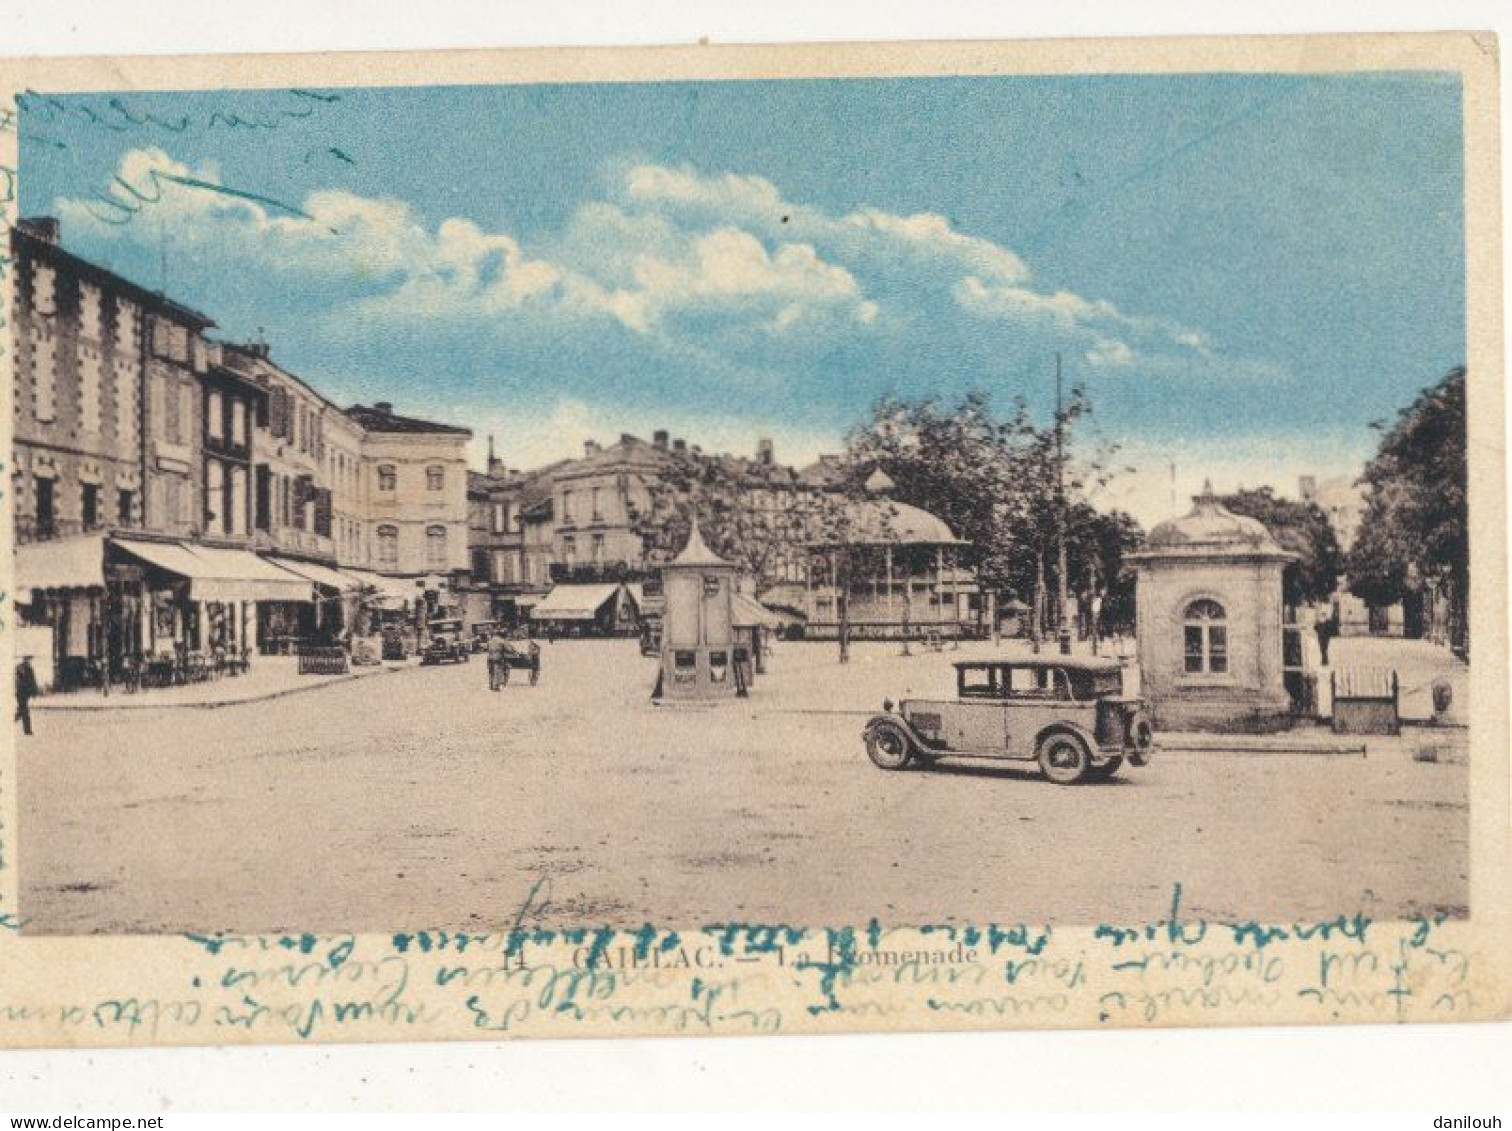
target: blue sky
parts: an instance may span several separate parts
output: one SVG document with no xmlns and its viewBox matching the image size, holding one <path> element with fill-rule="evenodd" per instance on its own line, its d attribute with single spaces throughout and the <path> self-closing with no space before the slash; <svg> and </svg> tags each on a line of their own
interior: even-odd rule
<svg viewBox="0 0 1512 1131">
<path fill-rule="evenodd" d="M 341 401 L 376 399 L 497 434 L 501 452 L 522 467 L 578 449 L 583 439 L 665 426 L 706 447 L 747 451 L 765 434 L 793 460 L 833 447 L 880 393 L 954 395 L 974 386 L 1048 406 L 1055 352 L 1093 397 L 1097 438 L 1120 443 L 1136 470 L 1108 497 L 1153 520 L 1168 510 L 1171 459 L 1184 494 L 1209 474 L 1221 488 L 1267 481 L 1291 490 L 1299 473 L 1352 474 L 1374 445 L 1368 428 L 1465 357 L 1460 89 L 1452 75 L 1035 77 L 91 95 L 25 99 L 22 118 L 21 211 L 61 215 L 66 245 L 156 289 L 166 277 L 169 294 L 212 315 L 231 339 L 265 333 L 278 359 Z"/>
</svg>

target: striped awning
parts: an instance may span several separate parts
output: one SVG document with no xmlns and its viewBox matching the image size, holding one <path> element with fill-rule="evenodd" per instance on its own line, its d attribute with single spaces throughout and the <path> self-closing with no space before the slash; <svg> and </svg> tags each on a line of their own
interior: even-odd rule
<svg viewBox="0 0 1512 1131">
<path fill-rule="evenodd" d="M 23 544 L 16 549 L 16 570 L 17 602 L 29 605 L 34 591 L 60 590 L 102 589 L 104 585 L 104 538 L 101 534 L 81 536 Z"/>
<path fill-rule="evenodd" d="M 309 580 L 291 573 L 249 551 L 170 542 L 150 542 L 116 538 L 112 544 L 148 564 L 186 579 L 189 583 L 189 595 L 192 600 L 218 602 L 251 601 L 276 601 L 309 602 L 314 596 Z"/>
<path fill-rule="evenodd" d="M 322 564 L 286 558 L 278 555 L 269 555 L 267 559 L 282 569 L 304 578 L 316 584 L 339 592 L 359 590 L 364 586 L 361 580 Z"/>
</svg>

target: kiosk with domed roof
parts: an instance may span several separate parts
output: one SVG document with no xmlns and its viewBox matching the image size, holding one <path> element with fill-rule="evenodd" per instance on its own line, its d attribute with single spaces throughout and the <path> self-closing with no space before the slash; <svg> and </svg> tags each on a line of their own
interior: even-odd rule
<svg viewBox="0 0 1512 1131">
<path fill-rule="evenodd" d="M 1143 696 L 1149 701 L 1157 729 L 1278 730 L 1290 721 L 1290 700 L 1283 682 L 1283 570 L 1296 557 L 1281 547 L 1261 521 L 1229 512 L 1207 484 L 1186 516 L 1156 525 L 1142 550 L 1127 559 L 1137 572 L 1136 630 Z"/>
<path fill-rule="evenodd" d="M 723 699 L 744 691 L 736 661 L 737 636 L 734 612 L 737 565 L 718 556 L 705 543 L 695 519 L 685 547 L 677 557 L 662 567 L 665 607 L 662 624 L 661 667 L 655 698 L 661 701 L 690 701 Z"/>
</svg>

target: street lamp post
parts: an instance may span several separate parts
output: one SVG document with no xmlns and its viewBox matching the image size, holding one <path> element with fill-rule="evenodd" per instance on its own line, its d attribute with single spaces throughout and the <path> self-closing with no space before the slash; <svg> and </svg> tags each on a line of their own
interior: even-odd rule
<svg viewBox="0 0 1512 1131">
<path fill-rule="evenodd" d="M 1065 468 L 1061 355 L 1056 353 L 1056 408 L 1055 431 L 1056 463 L 1057 599 L 1057 620 L 1059 631 L 1059 653 L 1067 656 L 1071 651 L 1071 632 L 1068 615 L 1068 559 L 1066 539 L 1066 505 L 1064 476 Z"/>
</svg>

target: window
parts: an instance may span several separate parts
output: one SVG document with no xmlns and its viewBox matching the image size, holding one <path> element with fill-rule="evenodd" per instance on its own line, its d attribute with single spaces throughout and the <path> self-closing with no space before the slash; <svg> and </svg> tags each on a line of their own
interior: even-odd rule
<svg viewBox="0 0 1512 1131">
<path fill-rule="evenodd" d="M 50 333 L 41 333 L 35 339 L 33 361 L 35 384 L 34 414 L 37 421 L 45 423 L 55 421 L 57 400 L 56 383 L 57 370 L 56 355 L 56 342 Z"/>
<path fill-rule="evenodd" d="M 387 525 L 378 527 L 376 532 L 378 561 L 381 566 L 395 566 L 398 562 L 398 532 L 397 527 Z"/>
<path fill-rule="evenodd" d="M 998 694 L 995 669 L 987 666 L 981 667 L 966 667 L 959 670 L 958 692 L 961 697 L 978 698 L 994 698 Z"/>
<path fill-rule="evenodd" d="M 504 533 L 508 526 L 508 503 L 494 501 L 492 505 L 492 514 L 491 529 L 493 533 Z"/>
<path fill-rule="evenodd" d="M 563 562 L 569 568 L 573 565 L 576 553 L 576 546 L 575 537 L 568 536 L 563 538 L 563 548 L 562 552 Z"/>
<path fill-rule="evenodd" d="M 229 525 L 224 496 L 226 488 L 225 467 L 219 460 L 210 459 L 207 468 L 207 485 L 204 503 L 204 526 L 207 531 L 219 533 L 229 532 Z"/>
<path fill-rule="evenodd" d="M 443 491 L 445 484 L 445 468 L 436 464 L 426 467 L 426 482 L 428 491 Z"/>
<path fill-rule="evenodd" d="M 596 522 L 602 522 L 604 519 L 602 508 L 602 486 L 595 485 L 592 489 L 592 520 Z"/>
<path fill-rule="evenodd" d="M 207 414 L 207 431 L 210 438 L 216 440 L 221 440 L 223 436 L 224 402 L 223 394 L 218 390 L 211 390 L 208 395 Z"/>
<path fill-rule="evenodd" d="M 43 539 L 53 537 L 56 532 L 56 520 L 54 491 L 55 485 L 53 479 L 40 478 L 36 479 L 36 536 Z"/>
<path fill-rule="evenodd" d="M 56 278 L 53 267 L 38 262 L 34 269 L 33 282 L 33 310 L 40 315 L 52 315 L 56 313 Z"/>
<path fill-rule="evenodd" d="M 99 485 L 86 483 L 82 485 L 81 511 L 83 527 L 86 531 L 95 529 L 100 525 L 99 504 Z"/>
<path fill-rule="evenodd" d="M 1185 673 L 1190 674 L 1224 674 L 1228 672 L 1227 649 L 1226 614 L 1222 605 L 1210 599 L 1200 599 L 1187 606 L 1184 618 L 1184 639 Z"/>
<path fill-rule="evenodd" d="M 232 425 L 230 438 L 232 443 L 244 447 L 248 444 L 247 425 L 248 421 L 247 406 L 245 400 L 238 398 L 232 402 Z"/>
<path fill-rule="evenodd" d="M 597 566 L 603 564 L 604 550 L 604 535 L 596 533 L 592 536 L 591 545 L 592 563 Z"/>
<path fill-rule="evenodd" d="M 396 490 L 397 482 L 397 470 L 395 466 L 385 464 L 377 467 L 378 489 L 385 492 L 392 492 Z"/>
<path fill-rule="evenodd" d="M 562 519 L 563 523 L 572 523 L 574 519 L 573 510 L 573 492 L 569 489 L 564 489 L 562 495 Z"/>
<path fill-rule="evenodd" d="M 134 491 L 122 489 L 118 491 L 118 522 L 122 525 L 132 525 L 135 506 Z"/>
<path fill-rule="evenodd" d="M 427 528 L 426 533 L 426 568 L 433 570 L 445 570 L 448 564 L 447 553 L 447 531 L 444 526 L 434 525 Z"/>
<path fill-rule="evenodd" d="M 194 423 L 194 386 L 188 382 L 179 384 L 179 426 L 180 430 L 175 442 L 186 444 L 192 442 Z"/>
</svg>

